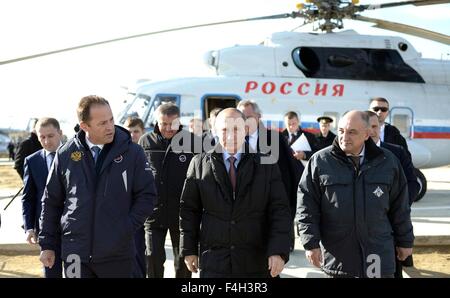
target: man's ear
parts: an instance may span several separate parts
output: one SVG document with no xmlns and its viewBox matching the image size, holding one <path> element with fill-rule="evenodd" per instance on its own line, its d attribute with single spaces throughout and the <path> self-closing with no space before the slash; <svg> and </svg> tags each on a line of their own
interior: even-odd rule
<svg viewBox="0 0 450 298">
<path fill-rule="evenodd" d="M 81 129 L 86 132 L 88 128 L 89 125 L 85 122 L 82 121 L 78 124 L 80 125 L 80 129 Z"/>
<path fill-rule="evenodd" d="M 366 129 L 365 132 L 365 141 L 367 141 L 370 136 L 369 131 L 369 129 Z"/>
</svg>

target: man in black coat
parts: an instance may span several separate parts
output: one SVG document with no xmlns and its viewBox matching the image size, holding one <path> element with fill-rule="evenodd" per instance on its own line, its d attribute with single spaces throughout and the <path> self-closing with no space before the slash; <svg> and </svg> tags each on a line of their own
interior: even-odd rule
<svg viewBox="0 0 450 298">
<path fill-rule="evenodd" d="M 42 147 L 40 143 L 37 135 L 35 131 L 34 126 L 33 129 L 28 138 L 24 140 L 18 145 L 17 150 L 15 156 L 15 162 L 14 167 L 22 179 L 23 179 L 24 173 L 24 161 L 26 157 L 41 149 L 42 149 Z M 37 118 L 36 121 L 37 123 Z"/>
<path fill-rule="evenodd" d="M 302 130 L 300 125 L 300 121 L 297 113 L 292 111 L 288 111 L 284 116 L 284 120 L 286 128 L 281 133 L 290 147 L 295 141 L 304 134 L 311 148 L 311 151 L 298 151 L 294 152 L 294 157 L 299 161 L 303 160 L 307 160 L 317 151 L 316 144 L 316 139 L 315 135 L 309 132 Z"/>
<path fill-rule="evenodd" d="M 164 278 L 164 263 L 166 259 L 165 248 L 165 241 L 168 230 L 171 238 L 174 257 L 175 277 L 180 278 L 192 277 L 179 253 L 179 241 L 180 237 L 179 224 L 180 197 L 189 164 L 194 155 L 194 146 L 200 146 L 196 152 L 201 152 L 201 139 L 196 137 L 191 133 L 183 129 L 179 122 L 180 112 L 179 108 L 171 102 L 160 106 L 156 111 L 157 115 L 157 123 L 154 130 L 141 138 L 139 144 L 143 147 L 155 177 L 158 195 L 157 204 L 153 215 L 145 223 L 147 254 L 147 276 L 153 278 Z"/>
<path fill-rule="evenodd" d="M 307 259 L 314 265 L 321 268 L 326 274 L 332 277 L 394 277 L 395 267 L 395 259 L 404 260 L 411 254 L 414 237 L 410 214 L 410 208 L 408 199 L 407 182 L 399 161 L 392 153 L 385 149 L 377 147 L 369 136 L 369 118 L 366 112 L 350 111 L 339 120 L 338 136 L 332 145 L 316 153 L 309 161 L 301 180 L 300 187 L 304 195 L 299 205 L 300 214 L 301 240 L 305 248 Z"/>
<path fill-rule="evenodd" d="M 380 127 L 380 138 L 382 142 L 385 142 L 398 145 L 403 147 L 410 156 L 411 155 L 408 149 L 407 143 L 405 139 L 401 134 L 399 130 L 394 126 L 388 123 L 384 123 L 389 113 L 389 103 L 387 99 L 380 97 L 376 97 L 370 100 L 369 110 L 377 114 L 379 119 Z"/>
<path fill-rule="evenodd" d="M 220 141 L 215 150 L 195 156 L 190 164 L 181 199 L 180 221 L 181 235 L 181 252 L 190 271 L 195 272 L 200 268 L 200 277 L 228 278 L 233 277 L 255 277 L 259 278 L 274 277 L 280 274 L 289 258 L 289 233 L 292 222 L 290 218 L 289 207 L 280 172 L 276 163 L 263 163 L 261 153 L 250 154 L 245 148 L 245 116 L 235 108 L 228 108 L 219 113 L 215 127 Z"/>
</svg>

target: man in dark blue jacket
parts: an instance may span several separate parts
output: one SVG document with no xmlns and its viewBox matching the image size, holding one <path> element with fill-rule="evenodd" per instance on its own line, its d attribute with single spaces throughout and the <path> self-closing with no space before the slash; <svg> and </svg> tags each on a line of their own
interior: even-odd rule
<svg viewBox="0 0 450 298">
<path fill-rule="evenodd" d="M 371 111 L 366 111 L 369 116 L 370 126 L 370 136 L 377 146 L 387 149 L 395 155 L 400 162 L 405 175 L 407 179 L 408 190 L 409 204 L 411 206 L 418 194 L 420 189 L 420 186 L 417 180 L 417 177 L 414 172 L 414 167 L 410 156 L 402 146 L 389 143 L 385 142 L 381 142 L 380 137 L 380 131 L 379 120 L 378 115 Z M 409 255 L 404 261 L 396 260 L 396 270 L 394 274 L 394 278 L 403 278 L 402 271 L 403 266 L 409 267 L 413 266 L 413 262 L 412 255 Z"/>
<path fill-rule="evenodd" d="M 24 190 L 22 198 L 22 207 L 24 224 L 24 228 L 27 235 L 27 242 L 31 244 L 37 244 L 36 236 L 39 232 L 39 217 L 41 213 L 42 198 L 44 191 L 48 174 L 54 158 L 57 148 L 61 145 L 62 135 L 59 123 L 55 118 L 41 118 L 36 125 L 36 132 L 43 149 L 40 150 L 25 158 L 24 169 Z M 60 254 L 60 246 L 55 249 L 55 265 L 50 269 L 45 266 L 45 278 L 62 278 L 62 264 Z"/>
<path fill-rule="evenodd" d="M 124 129 L 114 125 L 114 121 L 109 104 L 105 99 L 97 96 L 88 96 L 81 99 L 77 110 L 81 131 L 59 149 L 50 172 L 43 200 L 40 226 L 39 243 L 41 247 L 41 262 L 48 267 L 52 267 L 54 263 L 54 254 L 57 244 L 58 229 L 62 232 L 61 247 L 66 277 L 131 277 L 134 267 L 135 250 L 134 237 L 135 233 L 152 213 L 155 192 L 154 179 L 142 148 L 131 141 L 130 134 Z"/>
</svg>

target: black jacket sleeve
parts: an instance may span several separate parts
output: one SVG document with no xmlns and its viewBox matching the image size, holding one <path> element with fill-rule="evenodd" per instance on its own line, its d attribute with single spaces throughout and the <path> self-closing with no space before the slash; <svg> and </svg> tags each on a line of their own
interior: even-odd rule
<svg viewBox="0 0 450 298">
<path fill-rule="evenodd" d="M 198 178 L 200 177 L 199 170 L 201 163 L 201 153 L 192 159 L 189 166 L 180 201 L 180 254 L 183 256 L 194 255 L 198 255 L 198 249 L 200 226 L 203 208 L 202 206 L 198 182 Z"/>
<path fill-rule="evenodd" d="M 138 150 L 137 157 L 135 163 L 134 169 L 133 192 L 133 204 L 130 211 L 129 216 L 135 231 L 137 231 L 144 223 L 147 218 L 152 214 L 156 199 L 156 189 L 153 175 L 149 164 L 143 150 L 140 146 L 136 146 Z"/>
<path fill-rule="evenodd" d="M 270 182 L 270 198 L 268 212 L 270 226 L 267 252 L 267 256 L 280 255 L 286 263 L 289 259 L 290 232 L 292 221 L 289 217 L 290 216 L 287 197 L 281 178 L 280 170 L 277 165 L 273 165 L 272 167 Z"/>
<path fill-rule="evenodd" d="M 319 178 L 316 172 L 316 167 L 315 165 L 316 161 L 314 157 L 308 162 L 307 167 L 301 178 L 300 187 L 303 195 L 299 201 L 298 215 L 300 239 L 305 249 L 310 250 L 320 247 L 319 243 L 321 239 L 320 227 L 321 215 L 321 207 L 320 203 L 321 199 L 321 195 L 319 187 Z"/>
<path fill-rule="evenodd" d="M 411 248 L 413 245 L 414 237 L 410 214 L 410 208 L 408 196 L 407 181 L 400 164 L 398 160 L 394 159 L 397 165 L 398 170 L 396 171 L 390 193 L 390 207 L 388 212 L 388 216 L 394 233 L 394 237 L 395 245 L 404 248 Z"/>
<path fill-rule="evenodd" d="M 24 230 L 26 231 L 30 229 L 35 229 L 36 216 L 39 216 L 39 214 L 35 214 L 37 200 L 36 199 L 37 192 L 33 176 L 31 171 L 29 167 L 28 161 L 29 160 L 25 159 L 24 168 L 24 187 L 22 199 L 22 211 L 24 223 Z"/>
</svg>

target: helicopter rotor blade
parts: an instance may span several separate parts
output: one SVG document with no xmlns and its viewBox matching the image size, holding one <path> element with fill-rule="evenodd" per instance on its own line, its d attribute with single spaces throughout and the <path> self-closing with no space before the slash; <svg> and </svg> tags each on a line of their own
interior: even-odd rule
<svg viewBox="0 0 450 298">
<path fill-rule="evenodd" d="M 371 10 L 383 8 L 395 7 L 399 6 L 408 5 L 423 6 L 430 5 L 443 4 L 450 3 L 450 0 L 415 0 L 413 1 L 407 1 L 393 2 L 381 4 L 379 4 L 359 5 L 358 7 L 360 11 L 369 10 Z"/>
<path fill-rule="evenodd" d="M 376 25 L 373 27 L 394 31 L 411 35 L 431 40 L 439 42 L 450 46 L 450 36 L 436 32 L 416 27 L 404 24 L 387 21 L 379 19 L 373 18 L 358 15 L 353 18 L 360 21 L 375 23 Z"/>
<path fill-rule="evenodd" d="M 259 17 L 241 19 L 209 23 L 187 26 L 167 29 L 128 36 L 91 43 L 81 45 L 77 46 L 60 49 L 17 58 L 12 59 L 3 61 L 0 61 L 0 65 L 3 65 L 22 61 L 55 54 L 86 48 L 116 42 L 132 39 L 153 35 L 172 32 L 191 29 L 212 26 L 244 22 L 252 21 L 267 20 L 275 19 L 292 18 L 303 17 L 303 13 L 294 11 L 292 13 L 288 13 Z"/>
</svg>

